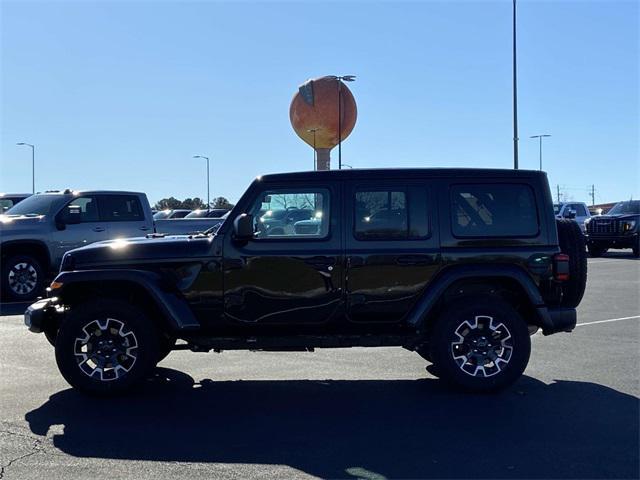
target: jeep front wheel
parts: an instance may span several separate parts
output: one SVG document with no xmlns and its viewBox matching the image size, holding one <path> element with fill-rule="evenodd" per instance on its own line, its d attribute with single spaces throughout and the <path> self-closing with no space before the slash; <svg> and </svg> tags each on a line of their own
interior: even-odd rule
<svg viewBox="0 0 640 480">
<path fill-rule="evenodd" d="M 517 311 L 509 304 L 499 298 L 491 299 L 477 297 L 455 304 L 444 310 L 436 321 L 430 341 L 431 357 L 441 379 L 453 386 L 471 392 L 488 392 L 501 390 L 515 382 L 523 373 L 528 363 L 531 347 L 527 324 Z"/>
<path fill-rule="evenodd" d="M 153 324 L 143 311 L 134 306 L 118 300 L 91 300 L 76 307 L 72 307 L 69 314 L 61 325 L 56 338 L 55 353 L 59 370 L 70 385 L 86 393 L 97 395 L 111 395 L 121 393 L 133 387 L 147 376 L 155 366 L 158 358 L 158 336 Z"/>
</svg>

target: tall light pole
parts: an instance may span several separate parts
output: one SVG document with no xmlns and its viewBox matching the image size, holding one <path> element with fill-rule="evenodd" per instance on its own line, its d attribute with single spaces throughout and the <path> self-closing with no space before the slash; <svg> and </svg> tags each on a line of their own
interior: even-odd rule
<svg viewBox="0 0 640 480">
<path fill-rule="evenodd" d="M 539 135 L 535 135 L 530 137 L 531 138 L 539 138 L 539 170 L 542 171 L 542 139 L 546 137 L 551 137 L 551 135 L 549 134 L 543 134 Z"/>
<path fill-rule="evenodd" d="M 22 146 L 27 146 L 31 148 L 32 152 L 32 193 L 35 193 L 35 146 L 31 144 L 23 142 L 20 142 L 15 145 Z"/>
<path fill-rule="evenodd" d="M 196 155 L 192 157 L 195 158 L 199 158 L 204 159 L 206 160 L 207 170 L 207 210 L 211 209 L 210 208 L 210 184 L 209 165 L 209 161 L 210 161 L 209 157 L 198 155 Z"/>
<path fill-rule="evenodd" d="M 513 115 L 514 139 L 513 137 L 514 145 L 514 169 L 519 169 L 518 156 L 518 129 L 517 106 L 517 76 L 516 37 L 516 0 L 513 0 Z"/>
<path fill-rule="evenodd" d="M 342 76 L 331 76 L 337 81 L 338 85 L 338 141 L 339 169 L 342 169 L 341 154 L 342 128 L 342 82 L 351 82 L 355 81 L 356 77 L 355 75 L 346 75 Z"/>
</svg>

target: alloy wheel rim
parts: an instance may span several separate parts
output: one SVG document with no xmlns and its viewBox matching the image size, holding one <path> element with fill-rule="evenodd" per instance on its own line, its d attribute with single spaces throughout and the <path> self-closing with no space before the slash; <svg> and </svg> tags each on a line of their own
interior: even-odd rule
<svg viewBox="0 0 640 480">
<path fill-rule="evenodd" d="M 108 317 L 105 321 L 93 320 L 83 327 L 82 331 L 84 335 L 76 337 L 74 344 L 74 355 L 80 369 L 83 373 L 91 378 L 103 381 L 111 381 L 120 379 L 130 371 L 136 363 L 138 354 L 138 343 L 135 334 L 121 321 Z"/>
<path fill-rule="evenodd" d="M 35 268 L 32 264 L 25 262 L 21 262 L 14 265 L 9 272 L 8 279 L 9 288 L 15 293 L 21 295 L 25 295 L 31 293 L 36 287 L 38 280 L 38 274 Z"/>
<path fill-rule="evenodd" d="M 472 321 L 465 320 L 457 328 L 454 334 L 455 338 L 451 343 L 451 352 L 454 360 L 458 366 L 465 374 L 475 377 L 485 378 L 493 376 L 503 371 L 512 357 L 513 351 L 513 339 L 509 330 L 502 322 L 496 321 L 493 317 L 478 315 Z"/>
</svg>

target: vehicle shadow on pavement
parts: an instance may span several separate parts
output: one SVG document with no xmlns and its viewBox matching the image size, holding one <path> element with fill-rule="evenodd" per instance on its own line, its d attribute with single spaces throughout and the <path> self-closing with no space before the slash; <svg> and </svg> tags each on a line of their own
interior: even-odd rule
<svg viewBox="0 0 640 480">
<path fill-rule="evenodd" d="M 639 426 L 639 398 L 594 383 L 558 381 L 548 385 L 526 376 L 515 387 L 498 395 L 470 395 L 449 392 L 438 380 L 326 380 L 204 381 L 196 383 L 188 375 L 161 367 L 139 392 L 123 398 L 105 399 L 89 398 L 69 389 L 57 393 L 25 417 L 34 433 L 44 436 L 52 425 L 64 424 L 64 433 L 52 436 L 56 448 L 76 457 L 163 461 L 285 465 L 324 478 L 638 478 Z"/>
<path fill-rule="evenodd" d="M 9 315 L 22 315 L 32 302 L 8 302 L 4 303 L 0 303 L 0 316 Z"/>
</svg>

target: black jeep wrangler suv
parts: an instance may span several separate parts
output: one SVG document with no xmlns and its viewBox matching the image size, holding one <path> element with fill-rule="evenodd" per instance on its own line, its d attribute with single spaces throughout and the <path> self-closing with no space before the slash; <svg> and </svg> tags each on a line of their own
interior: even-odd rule
<svg viewBox="0 0 640 480">
<path fill-rule="evenodd" d="M 604 254 L 610 248 L 631 248 L 635 257 L 640 257 L 640 200 L 632 200 L 618 203 L 604 215 L 590 217 L 585 223 L 588 249 L 591 256 L 598 257 Z"/>
<path fill-rule="evenodd" d="M 540 328 L 545 335 L 573 330 L 586 281 L 586 250 L 583 235 L 574 220 L 556 220 L 546 174 L 535 171 L 472 169 L 390 169 L 329 171 L 267 175 L 256 179 L 218 229 L 188 236 L 149 235 L 94 244 L 66 253 L 59 273 L 49 288 L 48 298 L 34 303 L 25 313 L 25 322 L 32 332 L 43 332 L 55 348 L 56 361 L 62 374 L 71 385 L 86 392 L 105 395 L 122 392 L 142 380 L 172 350 L 180 349 L 198 352 L 230 350 L 311 351 L 320 347 L 400 346 L 417 353 L 433 365 L 429 369 L 450 385 L 469 391 L 495 391 L 512 383 L 522 375 L 530 355 L 530 335 Z"/>
</svg>

